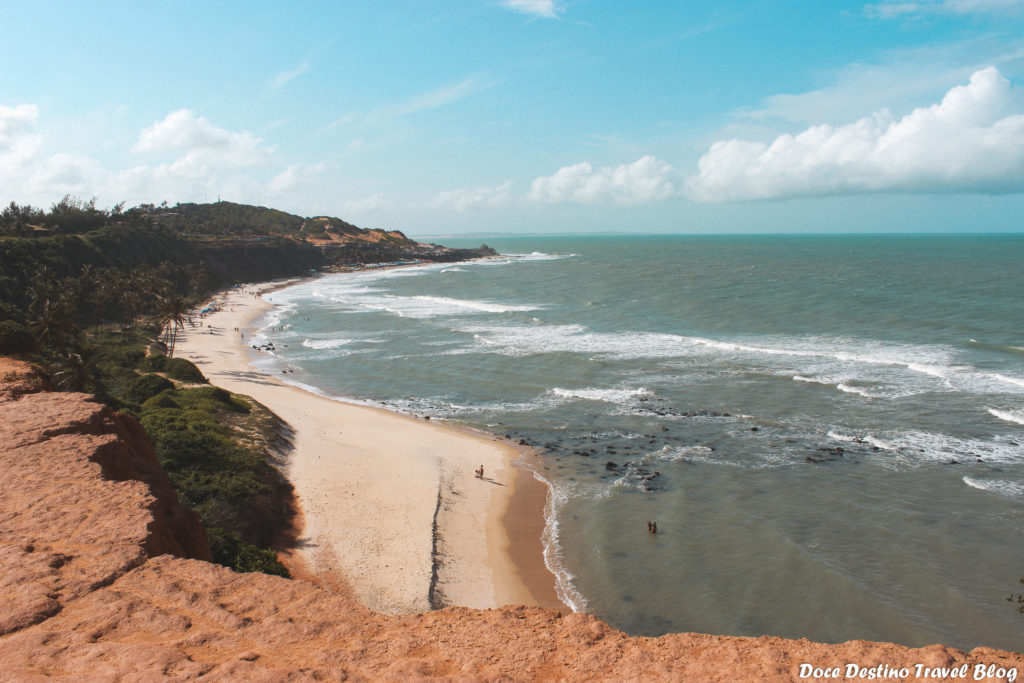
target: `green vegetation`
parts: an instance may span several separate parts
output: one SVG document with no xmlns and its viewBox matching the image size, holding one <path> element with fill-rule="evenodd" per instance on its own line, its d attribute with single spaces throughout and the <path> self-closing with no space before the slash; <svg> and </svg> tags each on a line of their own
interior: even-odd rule
<svg viewBox="0 0 1024 683">
<path fill-rule="evenodd" d="M 183 502 L 195 509 L 210 534 L 221 540 L 243 556 L 248 566 L 260 559 L 260 564 L 276 574 L 283 571 L 276 562 L 268 563 L 265 558 L 273 558 L 273 551 L 259 549 L 271 545 L 290 523 L 291 485 L 269 462 L 270 439 L 275 438 L 274 418 L 266 409 L 247 398 L 235 396 L 218 387 L 206 387 L 167 389 L 147 399 L 140 407 L 140 420 L 154 444 L 163 467 Z M 228 563 L 241 572 L 241 567 Z"/>
<path fill-rule="evenodd" d="M 160 375 L 154 374 L 145 374 L 140 376 L 131 383 L 125 396 L 126 399 L 132 402 L 140 404 L 157 395 L 164 391 L 174 389 L 174 384 Z"/>
<path fill-rule="evenodd" d="M 140 207 L 152 216 L 161 225 L 167 226 L 176 232 L 195 236 L 202 235 L 297 235 L 300 231 L 305 219 L 278 210 L 223 201 L 211 204 L 183 203 L 172 208 L 147 206 Z"/>
<path fill-rule="evenodd" d="M 245 542 L 238 535 L 231 532 L 216 528 L 208 530 L 208 536 L 214 561 L 225 566 L 229 566 L 240 572 L 259 572 L 286 577 L 290 576 L 286 568 L 278 561 L 274 552 Z"/>
<path fill-rule="evenodd" d="M 176 358 L 168 358 L 164 364 L 164 370 L 169 378 L 190 383 L 208 383 L 208 381 L 199 369 L 192 363 L 186 359 Z"/>
</svg>

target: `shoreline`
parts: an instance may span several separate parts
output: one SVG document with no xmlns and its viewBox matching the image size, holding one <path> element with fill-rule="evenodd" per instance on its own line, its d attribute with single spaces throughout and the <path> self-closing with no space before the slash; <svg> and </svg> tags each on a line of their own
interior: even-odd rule
<svg viewBox="0 0 1024 683">
<path fill-rule="evenodd" d="M 516 462 L 522 450 L 499 437 L 459 426 L 431 421 L 377 407 L 323 396 L 254 368 L 252 361 L 258 357 L 249 342 L 261 317 L 274 308 L 262 295 L 306 280 L 294 279 L 240 286 L 216 294 L 220 309 L 203 317 L 201 326 L 187 327 L 176 345 L 177 354 L 194 362 L 212 383 L 236 393 L 249 395 L 275 413 L 295 431 L 285 474 L 294 487 L 300 514 L 293 556 L 324 583 L 336 585 L 342 575 L 355 598 L 366 607 L 385 613 L 419 612 L 450 605 L 484 608 L 513 604 L 537 605 L 570 612 L 555 594 L 555 577 L 545 565 L 541 543 L 547 487 Z M 486 469 L 483 480 L 473 475 L 480 464 Z"/>
</svg>

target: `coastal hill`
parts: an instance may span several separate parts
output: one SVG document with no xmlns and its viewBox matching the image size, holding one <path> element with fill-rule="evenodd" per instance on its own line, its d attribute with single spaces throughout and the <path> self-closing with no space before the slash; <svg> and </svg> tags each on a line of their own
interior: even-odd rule
<svg viewBox="0 0 1024 683">
<path fill-rule="evenodd" d="M 208 236 L 256 236 L 283 235 L 317 244 L 345 244 L 355 242 L 377 244 L 384 243 L 399 246 L 414 246 L 418 244 L 399 231 L 360 228 L 339 218 L 324 216 L 305 218 L 270 208 L 220 201 L 211 204 L 181 203 L 173 207 L 155 207 L 148 205 L 138 208 L 153 217 L 155 221 L 180 233 L 197 237 Z"/>
<path fill-rule="evenodd" d="M 256 573 L 240 574 L 208 562 L 209 547 L 194 515 L 182 508 L 155 458 L 153 446 L 137 422 L 81 393 L 49 391 L 44 378 L 28 363 L 0 358 L 0 641 L 0 680 L 152 678 L 207 678 L 211 680 L 397 680 L 439 678 L 449 680 L 798 680 L 802 665 L 846 672 L 850 663 L 878 673 L 906 669 L 906 675 L 886 678 L 904 680 L 922 673 L 935 680 L 995 680 L 1005 680 L 1007 671 L 1024 671 L 1024 655 L 982 648 L 967 653 L 939 645 L 911 649 L 888 643 L 853 641 L 834 645 L 770 637 L 750 638 L 675 633 L 657 638 L 629 637 L 591 616 L 512 606 L 491 610 L 451 608 L 421 614 L 386 616 L 370 612 L 342 590 L 327 590 L 309 582 Z"/>
<path fill-rule="evenodd" d="M 324 261 L 319 266 L 359 265 L 401 261 L 453 261 L 494 254 L 486 245 L 476 250 L 454 249 L 434 244 L 424 244 L 411 239 L 400 231 L 358 227 L 337 217 L 319 216 L 306 218 L 269 208 L 220 201 L 212 204 L 181 203 L 172 208 L 143 205 L 132 210 L 148 217 L 157 225 L 164 226 L 194 242 L 209 246 L 213 243 L 223 246 L 239 242 L 250 245 L 265 243 L 274 238 L 282 238 L 315 248 Z"/>
<path fill-rule="evenodd" d="M 67 196 L 48 210 L 12 203 L 0 212 L 0 325 L 6 318 L 23 327 L 28 323 L 28 310 L 34 305 L 41 306 L 49 290 L 60 290 L 62 297 L 78 291 L 86 298 L 112 294 L 145 296 L 162 288 L 197 301 L 222 288 L 242 282 L 263 281 L 375 264 L 422 262 L 452 262 L 497 254 L 492 248 L 461 249 L 417 242 L 394 230 L 359 228 L 339 218 L 324 216 L 305 218 L 274 209 L 231 203 L 161 205 L 143 204 L 125 210 L 121 204 L 108 211 Z M 122 311 L 151 308 L 144 303 L 134 307 L 113 299 L 106 303 L 88 300 L 66 302 L 72 317 L 79 318 L 106 306 Z M 159 285 L 115 282 L 126 278 L 159 280 Z M 0 328 L 0 353 L 4 347 Z"/>
</svg>

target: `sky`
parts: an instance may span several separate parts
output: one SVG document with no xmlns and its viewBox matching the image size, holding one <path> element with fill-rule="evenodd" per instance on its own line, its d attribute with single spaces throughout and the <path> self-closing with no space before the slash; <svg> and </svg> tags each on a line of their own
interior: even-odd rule
<svg viewBox="0 0 1024 683">
<path fill-rule="evenodd" d="M 1024 232 L 1024 0 L 876 0 L 868 2 L 528 0 L 234 1 L 0 1 L 0 206 L 14 202 L 47 208 L 68 194 L 107 208 L 118 204 L 231 201 L 268 206 L 304 216 L 334 215 L 361 226 L 402 230 L 413 236 L 485 233 L 651 233 Z"/>
</svg>

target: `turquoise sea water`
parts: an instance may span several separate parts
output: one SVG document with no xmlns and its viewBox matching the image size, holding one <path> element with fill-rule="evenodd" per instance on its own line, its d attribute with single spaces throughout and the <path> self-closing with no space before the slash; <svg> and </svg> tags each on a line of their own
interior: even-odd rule
<svg viewBox="0 0 1024 683">
<path fill-rule="evenodd" d="M 879 639 L 917 646 L 939 641 L 965 649 L 980 644 L 1017 650 L 1024 648 L 1024 619 L 1007 600 L 1024 568 L 1024 237 L 841 236 L 759 237 L 656 237 L 524 238 L 492 241 L 507 257 L 485 261 L 328 276 L 268 295 L 278 305 L 262 332 L 278 349 L 261 361 L 268 369 L 295 368 L 288 378 L 332 395 L 348 396 L 525 439 L 543 454 L 536 473 L 553 486 L 545 543 L 565 600 L 635 635 L 688 631 L 755 636 L 765 634 L 829 641 Z M 657 521 L 658 534 L 648 534 L 646 521 Z"/>
</svg>

